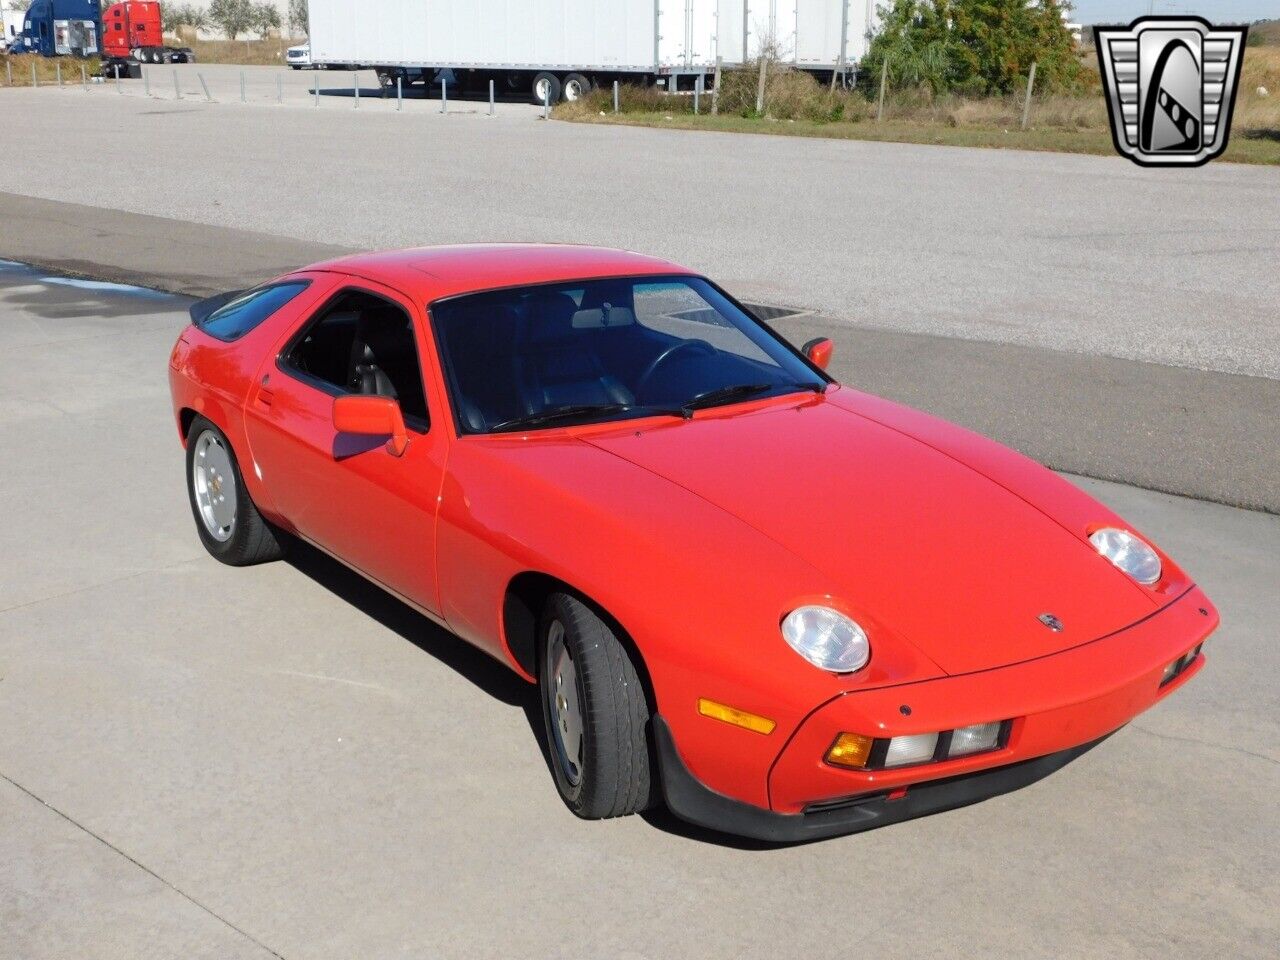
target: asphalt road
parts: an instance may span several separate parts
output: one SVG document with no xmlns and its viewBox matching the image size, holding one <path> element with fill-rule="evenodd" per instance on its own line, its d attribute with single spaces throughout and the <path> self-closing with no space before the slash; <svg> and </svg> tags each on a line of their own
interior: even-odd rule
<svg viewBox="0 0 1280 960">
<path fill-rule="evenodd" d="M 8 361 L 0 392 L 0 754 L 0 959 L 125 958 L 666 957 L 1141 958 L 1273 958 L 1280 931 L 1279 703 L 1274 625 L 1280 617 L 1280 518 L 1094 481 L 1080 481 L 1176 555 L 1220 606 L 1224 625 L 1207 648 L 1207 668 L 1189 685 L 1067 769 L 1030 788 L 971 808 L 798 849 L 760 849 L 686 828 L 660 814 L 604 823 L 579 822 L 559 803 L 534 732 L 531 691 L 503 669 L 331 561 L 305 550 L 283 563 L 236 571 L 206 557 L 193 530 L 165 382 L 165 357 L 185 318 L 178 298 L 80 287 L 0 265 L 0 344 Z"/>
<path fill-rule="evenodd" d="M 441 116 L 432 102 L 398 115 L 390 102 L 346 98 L 342 74 L 325 74 L 334 91 L 317 110 L 296 85 L 286 106 L 275 106 L 272 70 L 252 74 L 255 100 L 242 106 L 233 67 L 216 77 L 214 104 L 189 95 L 176 102 L 163 67 L 147 98 L 141 80 L 89 89 L 2 90 L 7 157 L 40 159 L 7 165 L 4 184 L 13 193 L 350 247 L 486 240 L 575 241 L 627 247 L 689 263 L 757 301 L 812 309 L 859 327 L 1042 347 L 1238 374 L 1280 377 L 1280 170 L 1218 163 L 1193 171 L 1144 171 L 1123 159 L 543 123 L 530 108 L 513 103 L 491 120 L 474 102 L 459 106 L 467 113 Z M 279 70 L 294 86 L 307 76 Z M 177 73 L 194 85 L 191 68 Z"/>
</svg>

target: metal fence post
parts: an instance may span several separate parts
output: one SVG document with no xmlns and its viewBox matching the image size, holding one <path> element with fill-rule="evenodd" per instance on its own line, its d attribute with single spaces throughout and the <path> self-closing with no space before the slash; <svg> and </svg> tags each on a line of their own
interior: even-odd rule
<svg viewBox="0 0 1280 960">
<path fill-rule="evenodd" d="M 696 79 L 694 93 L 694 112 L 696 116 L 700 113 L 700 98 L 703 88 L 705 74 L 699 74 Z"/>
<path fill-rule="evenodd" d="M 82 64 L 80 68 L 82 83 L 82 87 L 87 93 L 87 74 L 85 66 Z"/>
<path fill-rule="evenodd" d="M 441 107 L 440 112 L 443 114 L 447 113 L 447 87 L 445 79 L 442 77 L 440 82 L 441 88 Z"/>
<path fill-rule="evenodd" d="M 198 72 L 197 76 L 205 95 L 207 102 L 213 102 L 208 86 L 202 74 Z"/>
<path fill-rule="evenodd" d="M 885 92 L 887 81 L 887 73 L 888 57 L 886 56 L 882 63 L 882 73 L 880 85 L 876 122 L 880 122 L 882 118 L 884 106 Z"/>
<path fill-rule="evenodd" d="M 6 86 L 13 86 L 12 71 L 12 66 L 10 61 L 6 57 Z"/>
<path fill-rule="evenodd" d="M 620 84 L 618 80 L 613 80 L 613 111 L 615 114 L 619 113 L 620 105 Z"/>
<path fill-rule="evenodd" d="M 719 96 L 721 81 L 722 57 L 717 55 L 714 79 L 714 85 L 712 95 L 712 107 L 711 112 L 713 116 L 718 115 L 719 109 Z"/>
<path fill-rule="evenodd" d="M 399 112 L 402 110 L 402 78 L 398 75 L 396 78 L 396 111 Z"/>
<path fill-rule="evenodd" d="M 550 83 L 547 83 L 545 88 L 543 97 L 544 103 L 544 120 L 549 120 L 550 103 L 549 99 Z"/>
<path fill-rule="evenodd" d="M 144 68 L 141 69 L 144 82 L 144 95 L 149 98 L 151 96 L 150 83 L 150 73 Z"/>
<path fill-rule="evenodd" d="M 1037 69 L 1037 63 L 1033 62 L 1030 70 L 1024 107 L 1021 124 L 1021 129 L 1025 131 L 1028 127 L 1032 97 Z"/>
<path fill-rule="evenodd" d="M 277 82 L 277 104 L 283 104 L 283 91 L 282 76 L 278 73 L 276 78 Z"/>
<path fill-rule="evenodd" d="M 60 88 L 63 86 L 63 80 L 61 68 L 61 62 L 57 61 L 55 64 L 57 83 Z"/>
<path fill-rule="evenodd" d="M 489 115 L 494 117 L 495 111 L 495 81 L 491 79 L 489 81 Z"/>
<path fill-rule="evenodd" d="M 38 83 L 37 70 L 34 60 L 31 65 L 32 84 L 33 88 L 38 87 Z"/>
<path fill-rule="evenodd" d="M 353 109 L 358 109 L 360 96 L 360 91 L 358 77 L 358 72 L 353 74 L 353 90 L 354 100 Z"/>
<path fill-rule="evenodd" d="M 177 71 L 175 69 L 172 74 L 173 85 L 175 93 L 175 100 L 181 100 L 182 97 L 179 80 Z"/>
<path fill-rule="evenodd" d="M 117 63 L 114 67 L 115 79 L 115 85 L 118 95 L 122 93 L 119 83 L 119 66 Z"/>
<path fill-rule="evenodd" d="M 246 84 L 244 71 L 243 70 L 239 72 L 240 90 L 240 97 L 242 103 L 246 102 Z"/>
<path fill-rule="evenodd" d="M 319 96 L 319 76 L 318 72 L 313 72 L 314 86 L 314 106 L 318 107 L 320 103 Z"/>
</svg>

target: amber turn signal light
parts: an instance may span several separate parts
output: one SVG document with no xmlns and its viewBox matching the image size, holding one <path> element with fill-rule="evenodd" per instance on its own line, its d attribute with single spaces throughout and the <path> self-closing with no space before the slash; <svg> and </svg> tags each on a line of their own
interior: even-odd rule
<svg viewBox="0 0 1280 960">
<path fill-rule="evenodd" d="M 841 733 L 837 738 L 828 751 L 826 757 L 827 762 L 840 766 L 858 769 L 865 768 L 869 759 L 872 747 L 874 742 L 873 738 L 851 733 Z"/>
<path fill-rule="evenodd" d="M 700 714 L 765 735 L 771 734 L 777 724 L 774 720 L 700 697 L 698 701 L 698 709 Z"/>
</svg>

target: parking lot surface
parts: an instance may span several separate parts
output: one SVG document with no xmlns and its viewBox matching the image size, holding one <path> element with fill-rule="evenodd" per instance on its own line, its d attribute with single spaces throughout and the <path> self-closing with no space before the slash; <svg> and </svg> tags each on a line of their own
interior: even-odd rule
<svg viewBox="0 0 1280 960">
<path fill-rule="evenodd" d="M 9 154 L 42 158 L 6 169 L 5 190 L 14 193 L 357 248 L 448 242 L 508 240 L 584 242 L 626 247 L 688 263 L 757 301 L 812 309 L 856 326 L 1043 347 L 1238 374 L 1280 377 L 1280 272 L 1280 170 L 1219 163 L 1192 171 L 1142 170 L 1122 159 L 763 136 L 744 136 L 541 122 L 533 107 L 512 102 L 492 120 L 475 101 L 446 116 L 429 100 L 399 115 L 391 102 L 349 98 L 350 76 L 326 72 L 321 108 L 304 96 L 310 74 L 268 68 L 251 74 L 253 102 L 239 104 L 238 67 L 210 73 L 216 104 L 195 96 L 197 67 L 155 68 L 149 98 L 140 81 L 94 87 L 1 90 Z M 166 78 L 177 75 L 193 92 L 178 103 Z M 285 106 L 274 105 L 276 73 L 293 93 Z"/>
<path fill-rule="evenodd" d="M 323 556 L 299 549 L 285 562 L 249 569 L 227 569 L 203 553 L 193 530 L 165 378 L 167 352 L 186 318 L 183 299 L 79 284 L 0 264 L 0 343 L 10 361 L 0 389 L 0 737 L 0 958 L 41 958 L 661 957 L 766 957 L 1273 958 L 1280 935 L 1280 812 L 1280 705 L 1274 625 L 1280 617 L 1280 518 L 1094 481 L 1079 481 L 1171 551 L 1219 605 L 1224 623 L 1207 648 L 1207 668 L 1186 687 L 1068 768 L 1023 791 L 933 818 L 805 847 L 766 849 L 686 828 L 662 814 L 605 823 L 578 822 L 560 803 L 542 757 L 530 690 L 508 672 Z"/>
</svg>

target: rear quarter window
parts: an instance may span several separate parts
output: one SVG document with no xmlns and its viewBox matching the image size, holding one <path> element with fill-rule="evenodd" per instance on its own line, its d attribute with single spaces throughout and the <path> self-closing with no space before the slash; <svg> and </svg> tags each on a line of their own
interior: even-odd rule
<svg viewBox="0 0 1280 960">
<path fill-rule="evenodd" d="M 224 341 L 233 341 L 242 337 L 255 328 L 309 286 L 309 281 L 291 281 L 259 288 L 248 292 L 219 308 L 197 325 L 202 331 Z"/>
</svg>

